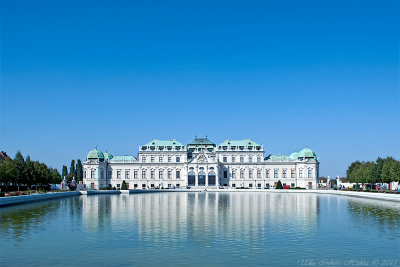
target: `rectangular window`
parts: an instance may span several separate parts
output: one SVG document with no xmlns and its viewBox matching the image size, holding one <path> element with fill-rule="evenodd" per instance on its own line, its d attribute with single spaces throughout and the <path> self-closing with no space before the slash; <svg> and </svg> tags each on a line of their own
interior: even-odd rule
<svg viewBox="0 0 400 267">
<path fill-rule="evenodd" d="M 154 189 L 155 188 L 154 184 L 151 184 L 151 188 Z"/>
<path fill-rule="evenodd" d="M 134 179 L 138 179 L 138 172 L 136 169 L 134 172 Z"/>
<path fill-rule="evenodd" d="M 142 189 L 146 189 L 146 184 L 142 184 Z"/>
<path fill-rule="evenodd" d="M 257 187 L 260 189 L 261 189 L 261 183 L 258 183 Z"/>
<path fill-rule="evenodd" d="M 282 172 L 282 176 L 283 178 L 287 178 L 287 176 L 286 169 L 283 169 Z"/>
<path fill-rule="evenodd" d="M 251 163 L 253 159 L 252 156 L 249 156 L 249 162 Z"/>
<path fill-rule="evenodd" d="M 249 179 L 252 179 L 253 178 L 253 174 L 252 170 L 249 170 Z"/>
<path fill-rule="evenodd" d="M 257 158 L 257 162 L 260 163 L 261 161 L 261 157 L 259 155 Z"/>
<path fill-rule="evenodd" d="M 180 179 L 180 172 L 178 169 L 176 172 L 176 179 Z"/>
<path fill-rule="evenodd" d="M 312 169 L 308 169 L 308 178 L 311 178 L 312 176 Z"/>
<path fill-rule="evenodd" d="M 232 187 L 236 187 L 236 184 L 232 184 Z"/>
<path fill-rule="evenodd" d="M 176 157 L 176 162 L 180 162 L 180 157 Z"/>
<path fill-rule="evenodd" d="M 130 179 L 129 174 L 129 170 L 126 170 L 125 173 L 125 179 Z"/>
<path fill-rule="evenodd" d="M 95 171 L 93 170 L 91 170 L 91 178 L 94 178 L 95 176 Z"/>
<path fill-rule="evenodd" d="M 295 178 L 295 169 L 291 169 L 291 178 Z"/>
<path fill-rule="evenodd" d="M 301 168 L 299 171 L 299 178 L 302 178 L 303 176 L 303 171 Z"/>
<path fill-rule="evenodd" d="M 231 159 L 234 164 L 235 162 L 235 158 L 236 160 L 235 156 L 231 156 L 233 157 Z"/>
<path fill-rule="evenodd" d="M 179 182 L 177 185 L 176 183 L 176 187 L 179 188 L 180 186 Z"/>
<path fill-rule="evenodd" d="M 168 184 L 168 188 L 172 188 L 172 184 Z"/>
<path fill-rule="evenodd" d="M 160 155 L 159 160 L 160 163 L 163 162 L 163 157 L 161 156 Z"/>
<path fill-rule="evenodd" d="M 168 156 L 168 161 L 170 164 L 171 160 L 171 156 Z"/>
<path fill-rule="evenodd" d="M 291 183 L 291 188 L 294 188 L 295 186 L 295 184 L 293 183 Z"/>
<path fill-rule="evenodd" d="M 121 179 L 121 172 L 119 169 L 117 172 L 117 179 Z"/>
<path fill-rule="evenodd" d="M 232 170 L 232 178 L 235 179 L 236 177 L 236 171 L 234 170 Z"/>
<path fill-rule="evenodd" d="M 227 163 L 225 162 L 227 162 L 227 157 L 223 157 L 223 162 Z"/>
<path fill-rule="evenodd" d="M 240 162 L 243 163 L 244 161 L 244 157 L 242 156 L 240 156 Z"/>
<path fill-rule="evenodd" d="M 153 170 L 151 170 L 151 179 L 155 179 L 155 171 Z"/>
<path fill-rule="evenodd" d="M 142 156 L 142 162 L 146 162 L 146 157 L 144 156 Z"/>
<path fill-rule="evenodd" d="M 168 179 L 171 179 L 172 177 L 172 173 L 169 169 L 168 174 Z"/>
<path fill-rule="evenodd" d="M 153 157 L 155 156 L 151 156 L 151 163 L 154 163 L 155 158 Z"/>
<path fill-rule="evenodd" d="M 244 177 L 244 171 L 242 170 L 240 170 L 240 178 L 243 179 Z"/>
<path fill-rule="evenodd" d="M 224 178 L 227 178 L 228 175 L 226 174 L 228 173 L 225 169 L 224 172 Z"/>
<path fill-rule="evenodd" d="M 257 178 L 259 178 L 260 180 L 261 176 L 261 169 L 258 169 L 257 172 Z"/>
<path fill-rule="evenodd" d="M 134 189 L 137 189 L 138 185 L 139 184 L 134 184 Z"/>
<path fill-rule="evenodd" d="M 159 172 L 159 179 L 163 179 L 163 172 L 161 169 Z"/>
<path fill-rule="evenodd" d="M 142 172 L 142 179 L 146 179 L 146 172 L 144 169 Z"/>
<path fill-rule="evenodd" d="M 117 184 L 117 188 L 120 188 L 120 184 Z"/>
<path fill-rule="evenodd" d="M 266 178 L 270 178 L 270 169 L 267 169 L 266 172 Z"/>
<path fill-rule="evenodd" d="M 274 172 L 274 178 L 278 178 L 278 169 L 275 169 Z"/>
<path fill-rule="evenodd" d="M 252 188 L 253 186 L 251 182 L 249 185 L 249 188 Z"/>
</svg>

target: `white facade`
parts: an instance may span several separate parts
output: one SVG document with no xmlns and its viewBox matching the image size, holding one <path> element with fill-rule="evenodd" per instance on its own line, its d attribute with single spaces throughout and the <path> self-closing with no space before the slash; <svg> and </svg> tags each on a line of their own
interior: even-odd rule
<svg viewBox="0 0 400 267">
<path fill-rule="evenodd" d="M 106 187 L 121 188 L 124 180 L 129 189 L 170 188 L 188 187 L 195 188 L 225 187 L 238 188 L 274 188 L 280 179 L 283 186 L 310 188 L 314 188 L 318 185 L 319 163 L 315 154 L 311 149 L 306 148 L 298 153 L 294 152 L 290 156 L 272 155 L 265 156 L 264 147 L 250 140 L 228 140 L 217 146 L 206 138 L 196 138 L 186 146 L 175 140 L 164 141 L 154 140 L 139 148 L 138 156 L 112 156 L 107 153 L 103 153 L 97 149 L 90 151 L 83 164 L 84 170 L 84 183 L 87 189 L 98 189 Z"/>
</svg>

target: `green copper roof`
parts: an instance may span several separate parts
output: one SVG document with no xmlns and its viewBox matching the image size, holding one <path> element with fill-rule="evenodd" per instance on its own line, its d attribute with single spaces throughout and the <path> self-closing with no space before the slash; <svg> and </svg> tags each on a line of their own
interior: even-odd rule
<svg viewBox="0 0 400 267">
<path fill-rule="evenodd" d="M 291 154 L 290 154 L 289 158 L 292 160 L 296 160 L 298 157 L 299 153 L 295 151 Z"/>
<path fill-rule="evenodd" d="M 254 142 L 249 139 L 237 140 L 233 140 L 227 139 L 222 143 L 218 146 L 260 146 L 260 145 Z"/>
<path fill-rule="evenodd" d="M 289 157 L 285 155 L 271 155 L 269 159 L 269 160 L 276 161 L 285 161 L 289 159 Z"/>
<path fill-rule="evenodd" d="M 182 146 L 184 145 L 180 142 L 174 139 L 170 140 L 159 140 L 155 139 L 144 145 L 147 146 Z"/>
<path fill-rule="evenodd" d="M 91 151 L 87 154 L 87 159 L 104 159 L 104 155 L 101 151 L 97 150 L 97 147 L 95 147 L 95 149 Z"/>
<path fill-rule="evenodd" d="M 302 158 L 305 157 L 305 158 L 309 157 L 313 158 L 311 157 L 316 157 L 316 156 L 315 152 L 310 149 L 310 148 L 307 147 L 305 148 L 299 152 L 298 157 Z"/>
<path fill-rule="evenodd" d="M 127 156 L 116 156 L 112 158 L 111 162 L 135 162 L 137 161 L 135 157 L 126 155 Z"/>
<path fill-rule="evenodd" d="M 193 140 L 188 144 L 188 148 L 190 146 L 197 146 L 195 145 L 200 146 L 198 145 L 203 146 L 211 146 L 215 147 L 216 145 L 212 142 L 206 137 L 207 138 L 199 138 L 196 136 L 194 140 Z"/>
<path fill-rule="evenodd" d="M 107 153 L 107 151 L 104 153 L 103 154 L 105 159 L 111 160 L 113 157 L 111 154 Z"/>
</svg>

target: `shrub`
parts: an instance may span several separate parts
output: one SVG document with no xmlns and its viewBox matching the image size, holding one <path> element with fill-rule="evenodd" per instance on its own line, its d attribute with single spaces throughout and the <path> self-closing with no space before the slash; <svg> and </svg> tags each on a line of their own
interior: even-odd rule
<svg viewBox="0 0 400 267">
<path fill-rule="evenodd" d="M 279 180 L 277 184 L 276 189 L 283 189 L 283 187 L 281 181 Z"/>
<path fill-rule="evenodd" d="M 127 188 L 125 180 L 124 179 L 121 186 L 121 190 L 127 190 Z"/>
</svg>

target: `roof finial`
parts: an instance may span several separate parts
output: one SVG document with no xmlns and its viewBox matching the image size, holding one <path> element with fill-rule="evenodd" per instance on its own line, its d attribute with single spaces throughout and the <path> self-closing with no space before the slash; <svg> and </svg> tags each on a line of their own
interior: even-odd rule
<svg viewBox="0 0 400 267">
<path fill-rule="evenodd" d="M 208 135 L 204 136 L 207 138 L 208 138 Z"/>
<path fill-rule="evenodd" d="M 197 138 L 197 134 L 196 133 L 195 138 Z"/>
<path fill-rule="evenodd" d="M 95 150 L 97 150 L 97 146 L 95 146 Z"/>
</svg>

